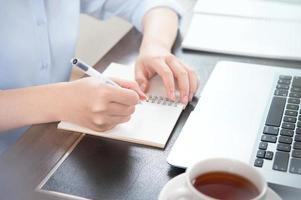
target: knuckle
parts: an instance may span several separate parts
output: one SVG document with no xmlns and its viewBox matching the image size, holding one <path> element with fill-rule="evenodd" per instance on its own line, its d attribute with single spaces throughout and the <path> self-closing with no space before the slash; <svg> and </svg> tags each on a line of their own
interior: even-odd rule
<svg viewBox="0 0 301 200">
<path fill-rule="evenodd" d="M 94 117 L 93 119 L 93 123 L 97 126 L 101 126 L 105 124 L 105 121 L 103 117 Z"/>
</svg>

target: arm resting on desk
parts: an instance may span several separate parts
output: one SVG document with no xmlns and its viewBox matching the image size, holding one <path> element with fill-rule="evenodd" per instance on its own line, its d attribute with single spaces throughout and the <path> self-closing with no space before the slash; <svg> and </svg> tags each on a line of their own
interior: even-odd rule
<svg viewBox="0 0 301 200">
<path fill-rule="evenodd" d="M 0 91 L 0 132 L 6 130 L 34 124 L 51 122 L 63 120 L 75 123 L 97 131 L 103 131 L 112 128 L 118 124 L 129 120 L 131 115 L 135 111 L 135 106 L 139 101 L 138 91 L 134 88 L 139 88 L 135 82 L 114 80 L 124 88 L 118 88 L 103 84 L 96 78 L 90 77 L 78 80 L 73 82 L 52 84 L 18 89 L 4 90 Z"/>
</svg>

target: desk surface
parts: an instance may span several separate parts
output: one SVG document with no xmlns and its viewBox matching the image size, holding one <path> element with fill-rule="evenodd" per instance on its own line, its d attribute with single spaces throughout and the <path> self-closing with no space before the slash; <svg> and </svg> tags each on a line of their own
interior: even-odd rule
<svg viewBox="0 0 301 200">
<path fill-rule="evenodd" d="M 36 125 L 31 128 L 6 152 L 0 157 L 0 189 L 1 199 L 21 199 L 18 195 L 22 195 L 22 199 L 62 199 L 62 198 L 51 196 L 33 191 L 36 187 L 44 178 L 60 159 L 81 135 L 81 134 L 56 129 L 57 123 Z M 160 150 L 136 145 L 128 143 L 121 143 L 108 140 L 109 145 L 97 147 L 99 152 L 103 150 L 110 152 L 115 152 L 126 148 L 135 159 L 127 159 L 127 153 L 121 156 L 128 161 L 120 164 L 125 168 L 131 168 L 131 166 L 139 166 L 131 170 L 130 176 L 136 177 L 131 184 L 139 183 L 142 188 L 138 194 L 134 191 L 128 192 L 120 190 L 118 195 L 119 199 L 146 199 L 156 199 L 162 186 L 173 177 L 185 171 L 183 170 L 171 167 L 166 161 L 167 156 L 189 114 L 187 109 L 181 116 L 174 130 L 165 150 Z M 181 59 L 196 69 L 201 79 L 201 87 L 203 87 L 214 67 L 217 62 L 221 60 L 228 60 L 288 67 L 300 67 L 301 63 L 299 62 L 278 61 L 274 60 L 234 56 L 201 52 L 188 51 L 184 51 L 180 48 L 181 38 L 175 42 L 174 53 Z M 132 64 L 136 58 L 141 40 L 141 34 L 133 28 L 114 48 L 110 50 L 106 56 L 96 65 L 96 69 L 101 71 L 112 62 L 117 62 L 123 64 Z M 117 163 L 121 158 L 118 156 L 112 156 L 109 163 Z M 100 170 L 114 170 L 111 165 L 106 165 Z M 149 168 L 145 169 L 145 162 L 151 161 Z M 145 174 L 146 170 L 149 176 L 136 176 L 141 173 Z M 150 177 L 156 177 L 155 182 L 154 180 L 149 184 Z M 120 173 L 120 180 L 125 175 Z M 140 164 L 134 165 L 133 161 Z M 103 162 L 106 162 L 105 157 Z M 112 179 L 111 183 L 115 182 Z"/>
</svg>

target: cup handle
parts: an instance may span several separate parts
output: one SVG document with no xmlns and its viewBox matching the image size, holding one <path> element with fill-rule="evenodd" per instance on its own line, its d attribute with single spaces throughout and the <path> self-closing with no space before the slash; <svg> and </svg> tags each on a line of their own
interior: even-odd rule
<svg viewBox="0 0 301 200">
<path fill-rule="evenodd" d="M 189 193 L 189 189 L 185 186 L 180 188 L 179 188 L 175 190 L 172 194 L 169 195 L 167 199 L 170 200 L 168 199 L 173 200 L 192 200 L 193 198 L 190 192 Z"/>
</svg>

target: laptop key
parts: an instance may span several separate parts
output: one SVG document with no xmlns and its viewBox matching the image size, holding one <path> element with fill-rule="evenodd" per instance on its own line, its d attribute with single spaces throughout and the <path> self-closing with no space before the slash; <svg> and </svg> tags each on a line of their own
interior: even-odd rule
<svg viewBox="0 0 301 200">
<path fill-rule="evenodd" d="M 290 116 L 294 116 L 295 118 L 298 114 L 298 112 L 293 110 L 286 110 L 285 113 L 285 115 Z"/>
<path fill-rule="evenodd" d="M 284 116 L 283 120 L 284 122 L 288 122 L 295 123 L 297 119 L 298 118 L 288 116 Z"/>
<path fill-rule="evenodd" d="M 278 171 L 282 171 L 286 172 L 287 170 L 289 158 L 289 153 L 283 152 L 279 152 L 277 151 L 275 155 L 273 166 L 273 169 Z"/>
<path fill-rule="evenodd" d="M 278 82 L 278 84 L 281 84 L 290 85 L 291 81 L 289 80 L 283 79 L 279 79 Z"/>
<path fill-rule="evenodd" d="M 300 99 L 293 98 L 289 98 L 288 101 L 288 103 L 296 104 L 300 104 Z M 301 88 L 300 89 L 301 91 Z"/>
<path fill-rule="evenodd" d="M 290 170 L 289 168 L 290 173 L 299 174 L 301 174 L 301 159 L 296 158 L 292 158 L 290 161 Z"/>
<path fill-rule="evenodd" d="M 276 143 L 277 137 L 272 135 L 264 135 L 266 134 L 262 135 L 261 140 L 261 141 L 265 142 Z"/>
<path fill-rule="evenodd" d="M 258 158 L 264 158 L 265 155 L 265 151 L 263 150 L 258 150 L 256 156 Z"/>
<path fill-rule="evenodd" d="M 282 143 L 279 143 L 277 146 L 277 150 L 279 151 L 290 152 L 291 148 L 291 145 Z"/>
<path fill-rule="evenodd" d="M 298 110 L 299 108 L 299 106 L 295 104 L 287 104 L 286 109 L 294 110 Z"/>
<path fill-rule="evenodd" d="M 254 163 L 254 166 L 258 167 L 262 167 L 264 162 L 264 160 L 259 158 L 257 158 Z"/>
<path fill-rule="evenodd" d="M 291 92 L 289 95 L 289 97 L 297 98 L 301 98 L 301 93 Z"/>
<path fill-rule="evenodd" d="M 296 132 L 297 134 L 301 134 L 301 128 L 296 128 Z"/>
<path fill-rule="evenodd" d="M 292 79 L 292 76 L 286 75 L 281 75 L 280 74 L 279 79 L 290 80 Z"/>
<path fill-rule="evenodd" d="M 275 90 L 274 95 L 279 96 L 287 97 L 288 95 L 288 90 L 284 90 L 279 89 Z"/>
<path fill-rule="evenodd" d="M 301 142 L 301 135 L 295 135 L 294 140 L 294 141 Z"/>
<path fill-rule="evenodd" d="M 301 142 L 294 142 L 293 147 L 295 149 L 301 150 Z"/>
<path fill-rule="evenodd" d="M 268 146 L 268 143 L 266 142 L 260 142 L 259 147 L 259 149 L 264 150 L 266 150 Z"/>
<path fill-rule="evenodd" d="M 301 158 L 301 150 L 293 150 L 292 153 L 292 157 Z"/>
<path fill-rule="evenodd" d="M 282 124 L 282 128 L 287 129 L 294 130 L 295 128 L 295 124 L 286 122 L 283 122 Z"/>
<path fill-rule="evenodd" d="M 265 159 L 270 160 L 274 159 L 273 158 L 274 153 L 271 151 L 266 151 L 265 155 Z"/>
<path fill-rule="evenodd" d="M 292 138 L 290 137 L 284 136 L 280 136 L 278 140 L 278 142 L 287 144 L 291 144 L 292 142 Z"/>
<path fill-rule="evenodd" d="M 301 88 L 301 77 L 299 77 L 295 76 L 293 79 L 292 86 L 294 87 Z"/>
<path fill-rule="evenodd" d="M 278 135 L 279 129 L 278 127 L 266 126 L 264 127 L 264 131 L 262 131 L 266 134 L 273 135 Z"/>
<path fill-rule="evenodd" d="M 291 90 L 291 92 L 298 92 L 296 93 L 300 92 L 299 93 L 301 92 L 301 88 L 292 87 Z"/>
<path fill-rule="evenodd" d="M 294 131 L 293 130 L 285 129 L 281 129 L 280 134 L 280 135 L 292 137 L 294 135 Z"/>
<path fill-rule="evenodd" d="M 288 90 L 289 89 L 289 85 L 279 84 L 275 87 L 278 89 Z"/>
<path fill-rule="evenodd" d="M 297 127 L 301 127 L 301 121 L 298 121 L 297 123 Z"/>
<path fill-rule="evenodd" d="M 286 98 L 278 97 L 273 97 L 266 122 L 266 125 L 279 127 L 281 122 L 282 116 L 283 114 L 286 101 Z"/>
</svg>

